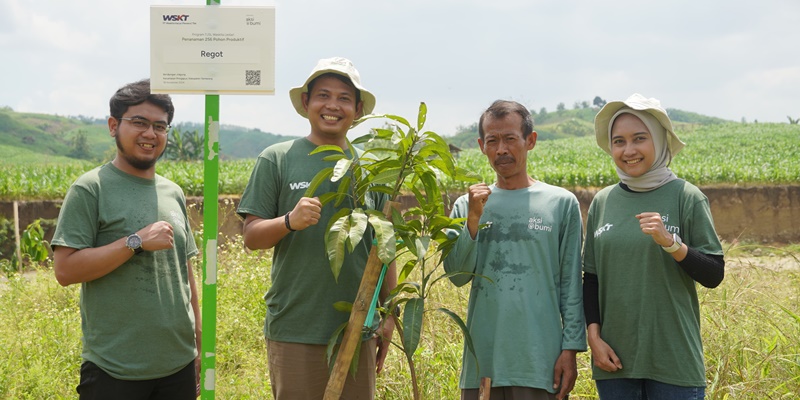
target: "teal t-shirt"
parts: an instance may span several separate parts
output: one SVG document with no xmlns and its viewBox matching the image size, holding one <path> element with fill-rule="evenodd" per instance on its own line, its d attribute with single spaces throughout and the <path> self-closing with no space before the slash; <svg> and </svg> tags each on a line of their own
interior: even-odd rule
<svg viewBox="0 0 800 400">
<path fill-rule="evenodd" d="M 678 386 L 706 386 L 700 327 L 700 314 L 695 282 L 682 269 L 677 262 L 647 235 L 642 232 L 636 215 L 643 212 L 659 212 L 669 232 L 677 233 L 688 246 L 706 254 L 721 255 L 722 249 L 714 228 L 708 200 L 698 188 L 688 182 L 678 179 L 650 192 L 631 193 L 616 185 L 604 188 L 593 199 L 588 214 L 584 259 L 584 271 L 598 276 L 601 320 L 601 337 L 613 348 L 623 365 L 623 369 L 612 373 L 593 367 L 593 378 L 598 380 L 620 378 L 651 379 Z"/>
<path fill-rule="evenodd" d="M 337 209 L 331 201 L 323 206 L 319 223 L 302 230 L 289 233 L 277 243 L 273 250 L 273 262 L 271 272 L 271 285 L 265 296 L 267 311 L 264 332 L 268 339 L 277 341 L 310 344 L 326 344 L 335 330 L 349 319 L 349 313 L 337 311 L 332 306 L 337 302 L 351 302 L 355 300 L 371 246 L 371 229 L 367 230 L 362 241 L 355 246 L 354 251 L 346 255 L 337 283 L 332 274 L 325 247 L 324 238 L 329 220 L 341 207 L 353 208 L 353 202 L 348 198 Z M 269 146 L 260 154 L 240 202 L 237 212 L 244 217 L 248 214 L 267 219 L 278 217 L 291 211 L 303 196 L 314 176 L 323 169 L 334 166 L 335 162 L 322 160 L 331 152 L 325 152 L 309 155 L 317 146 L 305 138 Z M 339 183 L 325 180 L 313 196 L 336 191 Z M 382 210 L 384 196 L 367 196 L 367 208 Z"/>
<path fill-rule="evenodd" d="M 567 190 L 536 181 L 531 187 L 515 190 L 503 190 L 493 185 L 480 222 L 487 225 L 473 240 L 465 227 L 444 263 L 447 273 L 464 272 L 477 275 L 459 274 L 450 278 L 458 287 L 472 281 L 468 307 L 467 324 L 477 354 L 478 364 L 465 344 L 460 388 L 477 388 L 481 377 L 491 377 L 493 386 L 520 386 L 544 389 L 553 393 L 554 366 L 562 350 L 586 351 L 585 322 L 582 303 L 581 256 L 582 227 L 579 204 L 575 196 Z M 468 197 L 464 194 L 455 203 L 451 216 L 466 217 L 468 213 Z"/>
<path fill-rule="evenodd" d="M 196 357 L 195 320 L 192 308 L 187 263 L 197 250 L 187 217 L 183 192 L 176 184 L 158 175 L 152 180 L 136 177 L 125 173 L 108 163 L 84 174 L 70 187 L 61 208 L 52 244 L 77 249 L 101 247 L 131 234 L 157 221 L 167 221 L 173 226 L 175 246 L 171 249 L 140 253 L 105 276 L 82 284 L 80 301 L 83 337 L 83 358 L 94 363 L 115 378 L 129 380 L 153 379 L 168 376 L 182 369 Z"/>
</svg>

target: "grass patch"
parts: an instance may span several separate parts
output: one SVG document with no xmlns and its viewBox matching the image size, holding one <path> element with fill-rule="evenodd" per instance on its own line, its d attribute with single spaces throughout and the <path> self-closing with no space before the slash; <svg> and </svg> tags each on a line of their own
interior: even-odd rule
<svg viewBox="0 0 800 400">
<path fill-rule="evenodd" d="M 726 244 L 727 277 L 718 289 L 699 289 L 708 383 L 707 399 L 795 399 L 800 395 L 800 274 L 797 246 L 762 248 L 763 256 L 755 256 L 746 244 Z M 81 343 L 79 308 L 79 286 L 61 287 L 56 282 L 49 264 L 23 276 L 15 275 L 0 283 L 0 373 L 0 398 L 26 399 L 75 398 L 79 374 Z M 271 251 L 246 252 L 240 238 L 235 238 L 219 248 L 217 351 L 217 399 L 271 398 L 264 341 L 262 331 L 265 308 L 262 297 L 268 288 Z M 457 399 L 462 347 L 459 330 L 440 313 L 425 312 L 423 340 L 416 355 L 421 390 L 425 399 Z M 407 365 L 398 349 L 393 349 L 388 357 L 386 369 L 378 379 L 378 399 L 412 399 Z M 465 317 L 469 288 L 456 288 L 446 282 L 434 287 L 427 304 L 428 311 L 443 306 Z M 596 399 L 588 353 L 581 353 L 578 359 L 579 377 L 571 399 Z M 198 259 L 193 262 L 199 275 L 202 262 Z M 783 268 L 769 268 L 778 260 Z"/>
</svg>

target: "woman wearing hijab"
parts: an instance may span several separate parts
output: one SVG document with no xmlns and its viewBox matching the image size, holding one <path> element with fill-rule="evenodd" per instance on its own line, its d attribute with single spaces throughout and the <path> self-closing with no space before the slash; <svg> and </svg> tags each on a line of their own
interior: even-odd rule
<svg viewBox="0 0 800 400">
<path fill-rule="evenodd" d="M 668 167 L 671 160 L 684 146 L 673 130 L 672 123 L 658 100 L 635 94 L 626 100 L 607 103 L 594 119 L 597 143 L 614 161 L 620 182 L 600 190 L 589 207 L 584 252 L 584 304 L 587 326 L 587 335 L 593 361 L 593 375 L 601 399 L 703 399 L 706 383 L 700 328 L 700 314 L 695 282 L 709 288 L 718 287 L 724 276 L 724 262 L 722 248 L 714 228 L 708 200 L 697 187 L 677 177 Z"/>
</svg>

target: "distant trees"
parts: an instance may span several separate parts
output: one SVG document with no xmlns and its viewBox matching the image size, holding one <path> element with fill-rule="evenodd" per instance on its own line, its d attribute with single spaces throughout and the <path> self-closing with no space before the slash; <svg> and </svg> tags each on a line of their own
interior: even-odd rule
<svg viewBox="0 0 800 400">
<path fill-rule="evenodd" d="M 607 102 L 599 96 L 595 96 L 595 97 L 592 104 L 596 107 L 598 108 L 602 108 Z"/>
<path fill-rule="evenodd" d="M 91 151 L 89 145 L 86 131 L 81 129 L 76 132 L 71 141 L 71 150 L 68 156 L 72 158 L 81 159 L 91 159 L 92 157 Z"/>
<path fill-rule="evenodd" d="M 204 135 L 201 135 L 198 130 L 182 132 L 179 128 L 175 127 L 168 134 L 168 143 L 164 153 L 164 158 L 168 160 L 188 161 L 189 160 L 200 160 L 203 155 Z"/>
</svg>

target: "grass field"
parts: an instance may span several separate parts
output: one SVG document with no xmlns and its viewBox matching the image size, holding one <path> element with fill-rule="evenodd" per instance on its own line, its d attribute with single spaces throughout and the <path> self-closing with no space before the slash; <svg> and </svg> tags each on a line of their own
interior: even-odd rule
<svg viewBox="0 0 800 400">
<path fill-rule="evenodd" d="M 707 371 L 707 399 L 797 399 L 800 394 L 800 247 L 762 248 L 726 245 L 727 274 L 721 286 L 712 290 L 699 288 Z M 81 344 L 80 345 L 79 286 L 62 287 L 57 284 L 48 265 L 24 276 L 15 275 L 0 285 L 0 377 L 0 399 L 74 399 L 79 372 Z M 271 399 L 267 375 L 267 363 L 262 331 L 265 308 L 262 297 L 268 286 L 270 252 L 245 252 L 239 238 L 222 247 L 219 252 L 216 399 Z M 459 330 L 438 313 L 427 312 L 424 322 L 423 341 L 415 356 L 424 399 L 457 399 L 462 347 Z M 385 372 L 379 378 L 377 399 L 412 399 L 407 365 L 396 348 L 389 356 Z M 466 314 L 467 290 L 442 282 L 428 300 L 428 309 L 445 306 L 462 316 Z M 579 378 L 571 399 L 597 399 L 591 378 L 588 353 L 579 354 Z"/>
</svg>

